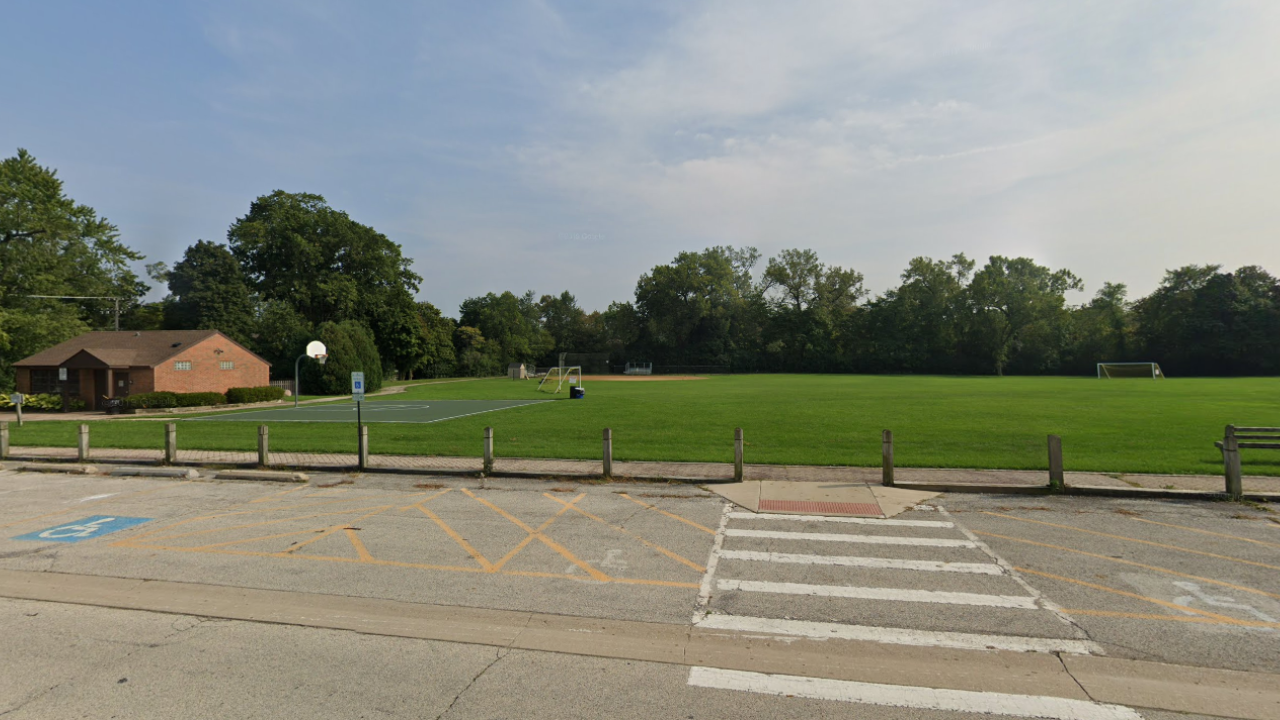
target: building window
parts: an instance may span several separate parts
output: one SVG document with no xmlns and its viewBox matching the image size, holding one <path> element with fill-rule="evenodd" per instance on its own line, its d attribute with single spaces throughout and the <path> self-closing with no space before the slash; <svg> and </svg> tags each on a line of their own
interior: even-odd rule
<svg viewBox="0 0 1280 720">
<path fill-rule="evenodd" d="M 191 361 L 175 361 L 174 365 L 174 369 L 178 371 L 189 371 L 192 369 L 192 365 Z"/>
<path fill-rule="evenodd" d="M 220 361 L 220 370 L 234 370 L 235 365 L 233 361 Z"/>
<path fill-rule="evenodd" d="M 68 379 L 65 381 L 59 381 L 59 369 L 32 369 L 30 373 L 31 387 L 31 394 L 59 394 L 65 390 L 69 395 L 80 395 L 80 371 L 76 369 L 67 369 Z"/>
</svg>

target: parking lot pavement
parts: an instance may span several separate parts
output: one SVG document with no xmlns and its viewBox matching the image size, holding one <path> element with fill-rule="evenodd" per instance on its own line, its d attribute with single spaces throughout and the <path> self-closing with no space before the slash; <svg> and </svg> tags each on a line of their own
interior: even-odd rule
<svg viewBox="0 0 1280 720">
<path fill-rule="evenodd" d="M 13 499 L 0 509 L 0 568 L 170 580 L 599 617 L 684 623 L 692 609 L 723 503 L 696 489 L 665 490 L 646 486 L 562 486 L 543 484 L 522 491 L 480 486 L 478 482 L 409 486 L 401 480 L 401 489 L 289 486 L 9 475 L 3 485 Z M 92 525 L 107 516 L 144 519 L 144 523 L 105 534 Z M 84 538 L 49 537 L 83 533 Z"/>
<path fill-rule="evenodd" d="M 1280 525 L 1267 509 L 1228 503 L 1114 500 L 1091 498 L 1038 498 L 1030 502 L 990 496 L 949 495 L 889 520 L 728 513 L 704 586 L 709 601 L 693 622 L 703 628 L 947 647 L 983 647 L 1110 656 L 1247 671 L 1280 672 L 1280 574 Z"/>
<path fill-rule="evenodd" d="M 96 629 L 79 651 L 57 643 L 78 634 L 23 618 L 69 614 L 71 627 L 106 608 L 2 601 L 5 637 L 15 637 L 32 672 L 5 689 L 21 717 L 89 713 L 90 701 L 111 709 L 124 696 L 104 680 L 117 667 L 148 674 L 158 692 L 176 693 L 184 673 L 195 676 L 237 716 L 266 716 L 274 707 L 266 697 L 290 683 L 262 676 L 289 651 L 344 687 L 332 707 L 356 707 L 382 693 L 391 699 L 385 714 L 457 717 L 547 716 L 818 717 L 822 716 L 965 718 L 987 711 L 1023 716 L 1133 720 L 1132 709 L 1095 702 L 1066 670 L 1074 661 L 1155 660 L 1183 666 L 1280 673 L 1275 641 L 1280 630 L 1280 524 L 1266 507 L 1225 503 L 944 495 L 889 519 L 750 514 L 690 486 L 573 484 L 339 475 L 297 485 L 0 474 L 0 568 L 14 581 L 74 589 L 75 602 L 103 605 L 83 575 L 185 582 L 149 593 L 121 586 L 103 591 L 127 607 L 229 618 L 182 633 L 171 654 L 141 629 L 128 641 Z M 525 619 L 507 615 L 491 621 L 525 645 L 436 632 L 422 617 L 461 618 L 456 607 L 542 613 Z M 908 669 L 917 661 L 960 669 L 947 686 L 941 676 L 891 675 L 892 687 L 855 679 L 891 666 L 855 662 L 881 654 Z M 413 691 L 386 689 L 390 678 L 429 674 L 436 664 L 448 667 L 422 689 L 431 699 L 412 711 Z M 341 669 L 343 628 L 394 636 L 398 626 L 417 634 L 352 642 L 352 658 L 371 657 L 354 669 Z M 651 624 L 614 627 L 618 636 L 588 638 L 564 615 Z M 290 592 L 274 626 L 241 623 L 270 617 L 273 599 L 226 592 L 217 586 Z M 248 670 L 224 669 L 228 682 L 200 675 L 201 654 L 229 665 L 241 654 Z M 315 713 L 326 686 L 298 678 L 299 707 Z M 45 670 L 55 677 L 63 665 L 98 684 L 43 687 Z M 1034 692 L 1021 699 L 974 684 L 1020 683 Z M 226 627 L 226 636 L 197 642 L 202 632 Z M 478 645 L 447 649 L 438 641 L 456 639 Z M 241 676 L 248 692 L 237 696 L 229 683 Z M 47 593 L 11 596 L 53 601 L 58 592 Z M 664 642 L 666 661 L 648 662 Z M 556 647 L 536 643 L 559 632 Z M 34 617 L 12 609 L 38 606 Z M 972 670 L 990 662 L 995 674 Z M 23 632 L 44 638 L 23 644 Z M 388 652 L 404 663 L 377 659 Z"/>
<path fill-rule="evenodd" d="M 1084 632 L 1113 656 L 1153 659 L 1171 663 L 1267 672 L 1280 672 L 1280 514 L 1265 507 L 1229 503 L 1050 498 L 1027 500 L 949 496 L 941 503 L 967 528 L 1063 609 Z"/>
</svg>

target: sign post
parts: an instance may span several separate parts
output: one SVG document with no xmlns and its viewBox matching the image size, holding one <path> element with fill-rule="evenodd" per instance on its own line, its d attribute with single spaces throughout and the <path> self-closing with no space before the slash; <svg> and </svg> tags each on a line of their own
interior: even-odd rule
<svg viewBox="0 0 1280 720">
<path fill-rule="evenodd" d="M 66 413 L 69 409 L 69 401 L 68 390 L 66 384 L 68 377 L 68 372 L 67 368 L 58 368 L 59 388 L 62 401 L 62 412 Z"/>
<path fill-rule="evenodd" d="M 363 372 L 351 372 L 351 381 L 352 399 L 356 403 L 357 407 L 358 455 L 362 456 L 363 445 L 361 411 L 361 404 L 364 399 L 364 394 L 365 385 Z"/>
<path fill-rule="evenodd" d="M 23 423 L 22 410 L 22 406 L 24 398 L 21 393 L 16 393 L 10 396 L 10 402 L 15 406 L 16 418 L 19 427 L 22 427 Z"/>
</svg>

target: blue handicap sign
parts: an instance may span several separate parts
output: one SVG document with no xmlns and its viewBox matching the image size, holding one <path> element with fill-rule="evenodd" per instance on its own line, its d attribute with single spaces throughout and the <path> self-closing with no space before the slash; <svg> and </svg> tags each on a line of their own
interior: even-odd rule
<svg viewBox="0 0 1280 720">
<path fill-rule="evenodd" d="M 99 515 L 14 537 L 13 540 L 27 540 L 43 542 L 54 542 L 73 543 L 98 537 L 149 522 L 150 518 L 112 516 Z"/>
</svg>

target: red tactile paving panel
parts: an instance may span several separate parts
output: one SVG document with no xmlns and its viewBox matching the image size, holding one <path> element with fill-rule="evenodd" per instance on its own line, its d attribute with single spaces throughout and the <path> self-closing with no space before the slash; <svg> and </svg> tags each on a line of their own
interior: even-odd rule
<svg viewBox="0 0 1280 720">
<path fill-rule="evenodd" d="M 786 512 L 820 514 L 858 515 L 878 517 L 883 514 L 881 509 L 877 504 L 865 503 L 777 500 L 762 499 L 759 504 L 759 512 Z"/>
</svg>

